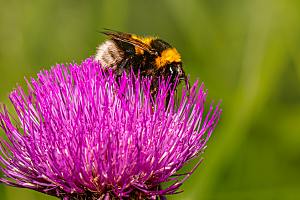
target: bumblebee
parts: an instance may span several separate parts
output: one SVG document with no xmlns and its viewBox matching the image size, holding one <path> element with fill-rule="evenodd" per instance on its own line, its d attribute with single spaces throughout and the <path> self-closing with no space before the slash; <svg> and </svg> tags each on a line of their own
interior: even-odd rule
<svg viewBox="0 0 300 200">
<path fill-rule="evenodd" d="M 142 77 L 152 77 L 152 93 L 156 93 L 159 77 L 170 77 L 170 83 L 176 87 L 183 79 L 188 87 L 188 81 L 182 66 L 182 62 L 181 57 L 177 50 L 168 43 L 156 37 L 148 36 L 144 37 L 133 34 L 108 30 L 108 31 L 101 32 L 110 38 L 98 46 L 95 58 L 97 60 L 101 63 L 104 68 L 112 68 L 118 77 L 125 71 L 128 73 L 132 69 L 135 74 L 139 72 Z"/>
</svg>

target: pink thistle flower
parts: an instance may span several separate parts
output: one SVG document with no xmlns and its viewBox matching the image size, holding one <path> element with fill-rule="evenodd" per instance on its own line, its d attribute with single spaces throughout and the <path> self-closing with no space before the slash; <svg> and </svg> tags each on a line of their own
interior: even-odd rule
<svg viewBox="0 0 300 200">
<path fill-rule="evenodd" d="M 170 87 L 168 80 L 160 80 L 157 96 L 153 98 L 150 93 L 151 79 L 137 77 L 132 74 L 123 74 L 117 81 L 114 74 L 103 70 L 99 64 L 92 59 L 88 59 L 80 64 L 58 65 L 47 71 L 41 71 L 36 79 L 31 78 L 28 82 L 28 93 L 19 87 L 10 94 L 10 99 L 17 113 L 18 119 L 13 119 L 3 104 L 0 110 L 0 125 L 8 139 L 0 138 L 1 149 L 0 166 L 4 175 L 1 179 L 2 183 L 17 187 L 27 188 L 58 197 L 65 200 L 102 199 L 165 199 L 165 195 L 175 194 L 183 183 L 200 163 L 201 159 L 191 172 L 181 176 L 177 173 L 187 162 L 201 154 L 220 117 L 221 111 L 218 104 L 214 110 L 212 104 L 205 115 L 205 100 L 207 95 L 203 84 L 199 86 L 198 82 L 194 83 L 189 92 L 183 89 L 181 98 L 176 104 L 175 89 Z M 164 182 L 170 182 L 166 188 L 161 187 Z M 168 95 L 168 107 L 166 101 Z"/>
</svg>

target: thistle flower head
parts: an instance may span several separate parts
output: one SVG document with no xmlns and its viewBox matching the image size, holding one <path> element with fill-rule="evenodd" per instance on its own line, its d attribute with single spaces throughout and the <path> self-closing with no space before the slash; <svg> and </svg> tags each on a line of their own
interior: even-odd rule
<svg viewBox="0 0 300 200">
<path fill-rule="evenodd" d="M 8 112 L 5 106 L 1 105 L 0 118 L 0 124 L 8 139 L 0 138 L 1 149 L 0 162 L 3 175 L 1 182 L 13 186 L 31 189 L 64 199 L 107 199 L 164 199 L 166 195 L 176 193 L 184 181 L 194 170 L 184 175 L 176 174 L 186 162 L 198 156 L 204 149 L 208 140 L 218 121 L 221 111 L 218 106 L 214 110 L 212 104 L 206 111 L 204 106 L 206 95 L 203 83 L 200 87 L 197 81 L 188 92 L 183 89 L 181 98 L 176 102 L 175 88 L 171 88 L 167 80 L 160 80 L 158 88 L 158 93 L 154 99 L 150 93 L 151 79 L 141 78 L 132 74 L 124 74 L 118 78 L 111 72 L 103 71 L 100 64 L 89 58 L 80 64 L 58 65 L 47 71 L 41 71 L 36 79 L 27 80 L 28 89 L 26 93 L 20 86 L 10 94 L 10 99 L 16 111 L 17 119 L 13 118 Z M 169 182 L 165 188 L 161 187 L 164 182 Z"/>
</svg>

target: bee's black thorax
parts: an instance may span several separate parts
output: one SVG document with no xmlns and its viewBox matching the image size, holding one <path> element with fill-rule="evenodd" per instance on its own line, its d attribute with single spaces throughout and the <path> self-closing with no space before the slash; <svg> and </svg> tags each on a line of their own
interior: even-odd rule
<svg viewBox="0 0 300 200">
<path fill-rule="evenodd" d="M 166 42 L 160 39 L 156 39 L 152 41 L 150 45 L 152 48 L 156 50 L 159 54 L 160 56 L 161 52 L 162 52 L 167 49 L 170 48 L 172 48 L 172 46 Z"/>
</svg>

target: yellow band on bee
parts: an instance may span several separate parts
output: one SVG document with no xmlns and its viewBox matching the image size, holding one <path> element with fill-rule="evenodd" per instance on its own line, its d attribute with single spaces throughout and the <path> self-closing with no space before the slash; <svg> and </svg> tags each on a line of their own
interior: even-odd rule
<svg viewBox="0 0 300 200">
<path fill-rule="evenodd" d="M 156 38 L 152 37 L 140 37 L 136 35 L 131 35 L 132 38 L 138 40 L 143 43 L 149 46 L 150 46 L 151 42 Z M 137 46 L 135 46 L 135 50 L 136 54 L 144 54 L 144 50 L 140 48 Z"/>
<path fill-rule="evenodd" d="M 165 66 L 167 64 L 169 64 L 175 62 L 181 62 L 181 57 L 177 50 L 174 48 L 169 48 L 163 51 L 162 52 L 160 57 L 158 57 L 155 59 L 156 65 L 159 68 Z"/>
</svg>

